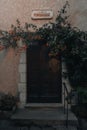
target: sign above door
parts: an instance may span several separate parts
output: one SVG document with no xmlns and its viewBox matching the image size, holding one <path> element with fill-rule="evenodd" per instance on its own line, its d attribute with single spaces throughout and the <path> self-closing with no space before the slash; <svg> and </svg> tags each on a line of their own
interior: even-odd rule
<svg viewBox="0 0 87 130">
<path fill-rule="evenodd" d="M 53 11 L 51 10 L 33 10 L 31 16 L 32 19 L 37 20 L 41 20 L 52 19 L 53 17 Z"/>
</svg>

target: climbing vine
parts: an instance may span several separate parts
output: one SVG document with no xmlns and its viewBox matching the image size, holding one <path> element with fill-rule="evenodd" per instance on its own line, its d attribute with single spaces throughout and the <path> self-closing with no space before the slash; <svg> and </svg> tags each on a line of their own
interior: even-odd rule
<svg viewBox="0 0 87 130">
<path fill-rule="evenodd" d="M 31 40 L 35 39 L 36 40 L 45 39 L 46 42 L 50 49 L 50 53 L 54 55 L 58 54 L 59 53 L 64 57 L 67 65 L 68 70 L 68 74 L 71 82 L 73 86 L 77 86 L 78 85 L 82 86 L 84 82 L 84 86 L 86 86 L 87 82 L 87 33 L 86 31 L 82 31 L 78 28 L 71 25 L 68 19 L 70 17 L 67 15 L 67 11 L 70 6 L 68 2 L 68 0 L 60 11 L 59 10 L 55 22 L 50 22 L 46 24 L 44 24 L 41 28 L 37 28 L 37 26 L 32 24 L 26 23 L 25 22 L 24 28 L 21 24 L 19 20 L 16 21 L 16 25 L 11 25 L 11 29 L 8 31 L 0 31 L 0 50 L 11 47 L 16 48 L 26 49 L 31 44 Z"/>
</svg>

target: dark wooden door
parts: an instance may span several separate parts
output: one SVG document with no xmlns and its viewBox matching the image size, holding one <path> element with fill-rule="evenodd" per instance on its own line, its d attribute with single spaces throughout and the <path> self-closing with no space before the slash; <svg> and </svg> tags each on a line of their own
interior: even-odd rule
<svg viewBox="0 0 87 130">
<path fill-rule="evenodd" d="M 61 77 L 61 60 L 60 56 L 50 56 L 49 52 L 49 48 L 44 43 L 43 45 L 37 41 L 36 43 L 35 40 L 29 48 L 28 47 L 27 54 L 27 102 L 36 103 L 61 103 L 62 92 Z"/>
</svg>

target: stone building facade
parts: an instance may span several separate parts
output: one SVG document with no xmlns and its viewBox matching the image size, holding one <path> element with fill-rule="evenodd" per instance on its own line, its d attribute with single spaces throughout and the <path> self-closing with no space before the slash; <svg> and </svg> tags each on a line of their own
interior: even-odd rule
<svg viewBox="0 0 87 130">
<path fill-rule="evenodd" d="M 52 22 L 56 20 L 55 19 L 57 15 L 58 10 L 60 10 L 64 4 L 65 4 L 66 0 L 24 0 L 1 0 L 0 3 L 0 29 L 5 30 L 9 30 L 12 23 L 13 24 L 15 25 L 16 19 L 19 19 L 22 25 L 24 25 L 25 22 L 32 23 L 40 27 L 45 23 L 50 22 L 48 21 Z M 11 93 L 15 95 L 18 93 L 19 93 L 20 99 L 20 105 L 22 108 L 25 104 L 26 106 L 26 86 L 27 82 L 26 75 L 27 70 L 26 67 L 27 62 L 26 59 L 26 52 L 20 54 L 16 54 L 16 52 L 14 49 L 10 48 L 7 50 L 2 51 L 4 52 L 0 52 L 0 91 L 3 92 L 7 93 Z M 79 27 L 82 30 L 87 30 L 87 0 L 81 0 L 75 1 L 77 0 L 69 0 L 70 6 L 70 7 L 68 10 L 68 12 L 70 16 L 69 20 L 72 25 L 75 26 Z M 39 9 L 48 10 L 52 10 L 53 12 L 53 18 L 50 20 L 32 20 L 31 17 L 32 10 L 38 10 L 36 9 L 41 10 Z M 62 61 L 62 72 L 66 71 L 66 69 L 64 64 Z M 65 81 L 69 87 L 69 83 L 67 79 L 66 81 Z M 64 80 L 62 76 L 62 78 L 62 83 Z M 62 92 L 62 97 L 63 95 L 63 90 Z M 63 99 L 62 102 L 61 104 L 63 104 Z M 55 105 L 57 105 L 56 103 Z"/>
</svg>

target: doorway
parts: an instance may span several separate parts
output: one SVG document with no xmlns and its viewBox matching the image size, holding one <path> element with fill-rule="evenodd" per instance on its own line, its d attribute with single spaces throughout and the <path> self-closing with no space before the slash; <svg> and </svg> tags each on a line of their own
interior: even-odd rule
<svg viewBox="0 0 87 130">
<path fill-rule="evenodd" d="M 49 48 L 44 40 L 33 40 L 29 48 L 27 50 L 27 103 L 61 103 L 62 101 L 62 91 L 61 74 L 61 56 L 55 55 L 57 56 L 51 56 L 49 52 Z"/>
</svg>

